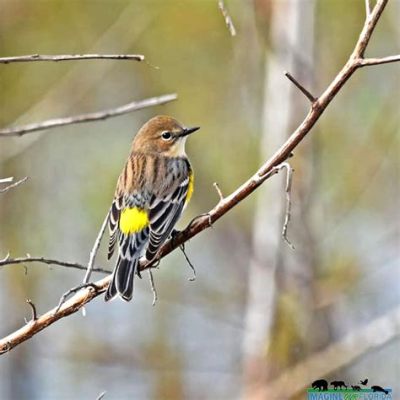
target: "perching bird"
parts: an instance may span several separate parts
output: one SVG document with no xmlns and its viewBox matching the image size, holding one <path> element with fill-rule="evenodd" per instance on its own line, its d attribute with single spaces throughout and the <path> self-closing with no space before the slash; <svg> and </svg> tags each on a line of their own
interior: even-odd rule
<svg viewBox="0 0 400 400">
<path fill-rule="evenodd" d="M 143 125 L 134 138 L 129 157 L 119 178 L 109 214 L 109 227 L 110 235 L 108 256 L 110 260 L 116 246 L 118 254 L 117 262 L 113 272 L 111 281 L 105 295 L 106 301 L 118 296 L 127 301 L 132 300 L 134 284 L 134 277 L 138 272 L 139 260 L 143 257 L 149 261 L 153 259 L 160 247 L 171 233 L 184 208 L 188 203 L 192 195 L 194 178 L 192 169 L 188 158 L 185 152 L 185 143 L 188 135 L 198 130 L 199 127 L 188 128 L 169 116 L 156 116 Z"/>
<path fill-rule="evenodd" d="M 360 382 L 362 385 L 366 386 L 368 382 L 368 378 L 364 379 L 366 380 L 360 380 Z"/>
</svg>

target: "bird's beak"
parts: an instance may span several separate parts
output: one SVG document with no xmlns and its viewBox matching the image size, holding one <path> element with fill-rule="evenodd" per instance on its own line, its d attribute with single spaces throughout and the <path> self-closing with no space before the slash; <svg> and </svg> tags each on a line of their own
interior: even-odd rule
<svg viewBox="0 0 400 400">
<path fill-rule="evenodd" d="M 182 132 L 179 136 L 180 137 L 184 137 L 191 134 L 192 133 L 200 129 L 200 127 L 194 127 L 190 128 L 184 128 Z"/>
</svg>

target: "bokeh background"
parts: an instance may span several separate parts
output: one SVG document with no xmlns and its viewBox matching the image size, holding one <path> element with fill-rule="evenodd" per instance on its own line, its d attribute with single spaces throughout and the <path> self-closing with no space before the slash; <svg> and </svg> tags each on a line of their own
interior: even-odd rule
<svg viewBox="0 0 400 400">
<path fill-rule="evenodd" d="M 197 269 L 197 281 L 188 282 L 191 272 L 179 250 L 164 259 L 155 274 L 159 300 L 154 308 L 147 276 L 137 282 L 134 302 L 105 304 L 100 297 L 87 306 L 87 317 L 79 313 L 62 320 L 0 358 L 0 399 L 95 399 L 105 390 L 105 399 L 303 399 L 310 383 L 317 378 L 338 379 L 354 384 L 364 378 L 400 393 L 400 302 L 399 143 L 400 65 L 390 64 L 359 70 L 341 91 L 290 161 L 295 170 L 292 190 L 293 212 L 288 234 L 295 251 L 280 238 L 285 203 L 284 174 L 270 180 L 208 230 L 191 240 L 185 249 Z M 85 263 L 114 193 L 115 183 L 129 150 L 133 135 L 147 119 L 159 113 L 172 115 L 187 125 L 200 125 L 202 129 L 189 140 L 187 149 L 196 173 L 196 191 L 179 227 L 214 206 L 218 200 L 213 181 L 227 194 L 234 190 L 272 154 L 304 117 L 309 103 L 281 73 L 288 69 L 316 95 L 323 91 L 351 53 L 365 18 L 364 0 L 226 0 L 226 4 L 238 32 L 231 37 L 215 0 L 0 0 L 0 55 L 5 56 L 28 54 L 143 53 L 149 63 L 129 61 L 86 61 L 0 65 L 0 127 L 4 127 L 109 108 L 135 100 L 168 93 L 179 94 L 175 102 L 95 123 L 76 125 L 0 140 L 0 177 L 30 177 L 24 184 L 0 196 L 0 257 L 32 255 Z M 25 300 L 30 297 L 41 314 L 55 305 L 64 292 L 81 281 L 84 272 L 39 264 L 5 266 L 0 269 L 0 334 L 1 338 L 23 325 L 30 312 Z M 367 52 L 371 57 L 400 53 L 400 0 L 391 0 L 381 19 Z M 114 263 L 106 261 L 105 239 L 96 262 L 111 269 Z"/>
</svg>

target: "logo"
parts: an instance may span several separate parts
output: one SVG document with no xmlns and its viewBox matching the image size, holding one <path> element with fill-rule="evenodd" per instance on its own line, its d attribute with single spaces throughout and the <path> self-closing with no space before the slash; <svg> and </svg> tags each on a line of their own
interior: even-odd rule
<svg viewBox="0 0 400 400">
<path fill-rule="evenodd" d="M 343 381 L 338 380 L 330 382 L 330 385 L 327 380 L 323 379 L 316 380 L 311 384 L 311 388 L 307 388 L 307 399 L 310 400 L 392 400 L 392 389 L 383 387 L 378 385 L 374 385 L 368 386 L 368 378 L 366 378 L 353 385 L 348 385 Z"/>
</svg>

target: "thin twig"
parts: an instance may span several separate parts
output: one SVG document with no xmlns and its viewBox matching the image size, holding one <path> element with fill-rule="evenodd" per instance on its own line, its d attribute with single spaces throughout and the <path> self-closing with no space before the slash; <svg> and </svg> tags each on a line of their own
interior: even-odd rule
<svg viewBox="0 0 400 400">
<path fill-rule="evenodd" d="M 371 13 L 370 0 L 365 0 L 366 17 L 367 19 L 369 18 Z"/>
<path fill-rule="evenodd" d="M 369 42 L 373 32 L 380 17 L 389 0 L 377 0 L 375 5 L 372 10 L 369 17 L 365 19 L 364 25 L 357 42 L 353 52 L 349 60 L 352 65 L 354 62 L 354 67 L 357 67 L 354 60 L 359 59 L 364 57 L 364 54 Z"/>
<path fill-rule="evenodd" d="M 108 392 L 104 391 L 101 393 L 100 393 L 96 400 L 102 400 L 106 394 Z"/>
<path fill-rule="evenodd" d="M 400 55 L 392 55 L 394 56 L 390 56 L 381 58 L 370 58 L 360 59 L 359 62 L 359 66 L 362 67 L 368 66 L 372 66 L 390 63 L 399 62 L 400 60 Z"/>
<path fill-rule="evenodd" d="M 365 23 L 354 50 L 346 63 L 309 111 L 304 120 L 279 149 L 262 165 L 256 173 L 222 201 L 219 201 L 217 205 L 207 213 L 192 220 L 188 227 L 163 245 L 157 255 L 151 262 L 141 263 L 140 270 L 150 268 L 179 246 L 209 227 L 257 189 L 271 174 L 272 170 L 286 160 L 316 123 L 327 107 L 349 79 L 360 66 L 356 63 L 362 56 L 384 8 L 389 0 L 378 0 L 369 19 Z M 79 291 L 57 311 L 57 307 L 38 317 L 36 324 L 27 324 L 0 340 L 0 354 L 4 354 L 55 322 L 78 311 L 86 304 L 105 291 L 111 280 L 111 275 L 95 282 L 96 290 L 86 288 Z"/>
<path fill-rule="evenodd" d="M 93 54 L 71 55 L 47 55 L 31 54 L 33 55 L 28 55 L 8 57 L 4 57 L 0 58 L 0 63 L 5 64 L 20 62 L 29 62 L 46 61 L 55 62 L 66 61 L 89 60 L 99 59 L 114 60 L 127 60 L 142 61 L 145 59 L 144 55 L 137 55 L 129 54 L 125 55 L 107 54 Z"/>
<path fill-rule="evenodd" d="M 225 23 L 232 37 L 236 35 L 236 30 L 231 17 L 230 16 L 226 8 L 223 0 L 219 0 L 218 2 L 218 6 L 225 20 Z"/>
<path fill-rule="evenodd" d="M 285 71 L 284 74 L 302 93 L 306 96 L 311 103 L 312 104 L 314 104 L 317 100 L 317 98 L 312 95 L 308 90 L 293 77 L 289 72 Z"/>
<path fill-rule="evenodd" d="M 61 296 L 59 303 L 56 308 L 54 314 L 57 314 L 62 306 L 67 300 L 71 295 L 75 294 L 83 289 L 89 288 L 96 292 L 101 289 L 95 284 L 93 283 L 88 283 L 86 284 L 81 284 L 77 286 L 70 289 Z"/>
<path fill-rule="evenodd" d="M 53 265 L 82 270 L 86 270 L 87 266 L 77 263 L 66 262 L 54 259 L 50 259 L 42 257 L 32 257 L 10 258 L 9 252 L 6 257 L 0 260 L 0 267 L 8 265 L 31 263 L 37 262 L 49 265 Z M 93 268 L 91 271 L 110 275 L 111 271 L 101 268 Z"/>
<path fill-rule="evenodd" d="M 288 244 L 290 248 L 295 249 L 294 245 L 291 243 L 287 236 L 287 231 L 291 216 L 291 192 L 292 180 L 293 170 L 288 162 L 284 162 L 279 166 L 277 167 L 279 170 L 286 169 L 286 184 L 285 188 L 286 198 L 286 202 L 285 217 L 283 226 L 282 231 L 282 237 L 287 244 Z"/>
<path fill-rule="evenodd" d="M 25 182 L 28 178 L 29 177 L 24 177 L 24 178 L 9 185 L 4 188 L 0 189 L 0 193 L 4 193 L 8 191 L 13 188 L 14 188 Z"/>
<path fill-rule="evenodd" d="M 189 258 L 186 253 L 185 249 L 185 245 L 183 242 L 179 247 L 179 248 L 183 254 L 187 262 L 193 273 L 192 277 L 188 278 L 188 281 L 195 281 L 196 279 L 196 270 L 194 266 L 191 262 Z"/>
<path fill-rule="evenodd" d="M 108 212 L 103 222 L 92 249 L 90 253 L 89 261 L 87 266 L 87 270 L 82 283 L 86 284 L 89 282 L 92 272 L 94 269 L 94 264 L 97 253 L 103 236 L 108 223 L 109 217 L 109 212 Z"/>
<path fill-rule="evenodd" d="M 217 192 L 220 199 L 221 202 L 224 198 L 221 190 L 217 182 L 214 182 L 213 185 Z"/>
<path fill-rule="evenodd" d="M 177 94 L 168 94 L 143 100 L 131 102 L 118 107 L 90 113 L 67 117 L 52 119 L 36 123 L 33 123 L 25 125 L 8 128 L 0 129 L 0 137 L 18 136 L 22 136 L 28 133 L 67 125 L 103 120 L 121 115 L 145 108 L 167 103 L 177 99 Z"/>
<path fill-rule="evenodd" d="M 32 314 L 31 321 L 29 322 L 35 322 L 37 319 L 37 313 L 36 308 L 32 301 L 29 299 L 27 299 L 26 302 L 31 308 Z"/>
<path fill-rule="evenodd" d="M 151 268 L 147 271 L 149 272 L 149 277 L 152 293 L 153 295 L 153 299 L 152 304 L 154 307 L 158 299 L 157 289 L 156 288 L 154 279 Z"/>
<path fill-rule="evenodd" d="M 0 259 L 0 266 L 2 262 L 6 262 L 8 259 L 9 261 L 10 253 L 9 251 L 6 256 L 2 259 Z"/>
<path fill-rule="evenodd" d="M 9 183 L 13 182 L 14 178 L 13 177 L 10 177 L 6 178 L 1 178 L 0 180 L 0 184 Z"/>
</svg>

